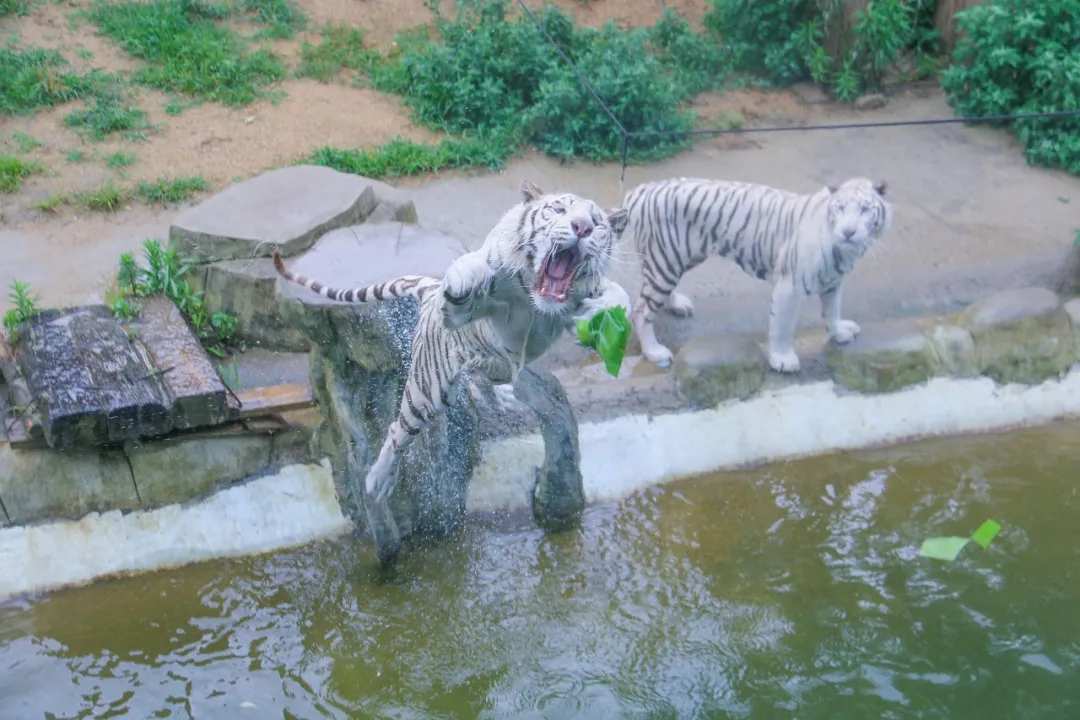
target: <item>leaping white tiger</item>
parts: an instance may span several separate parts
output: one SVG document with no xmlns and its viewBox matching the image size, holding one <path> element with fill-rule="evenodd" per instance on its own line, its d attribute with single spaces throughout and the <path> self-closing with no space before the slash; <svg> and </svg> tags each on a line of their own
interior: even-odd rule
<svg viewBox="0 0 1080 720">
<path fill-rule="evenodd" d="M 332 300 L 363 303 L 411 296 L 420 302 L 420 317 L 412 335 L 411 365 L 398 415 L 388 430 L 379 455 L 365 477 L 366 509 L 373 534 L 380 531 L 380 517 L 393 522 L 386 511 L 374 517 L 372 503 L 384 506 L 396 482 L 397 459 L 425 424 L 452 402 L 460 376 L 467 371 L 481 372 L 497 385 L 511 382 L 518 369 L 542 355 L 577 320 L 589 318 L 602 308 L 631 305 L 627 291 L 605 276 L 616 245 L 626 225 L 627 213 L 622 209 L 604 210 L 592 201 L 570 193 L 547 194 L 527 180 L 521 184 L 522 202 L 511 208 L 493 228 L 480 248 L 453 261 L 443 279 L 409 275 L 381 284 L 347 290 L 329 288 L 314 280 L 288 271 L 276 250 L 273 263 L 282 276 Z M 396 527 L 388 529 L 396 539 Z"/>
<path fill-rule="evenodd" d="M 841 317 L 841 290 L 844 277 L 891 225 L 892 206 L 885 198 L 886 184 L 855 178 L 802 195 L 759 184 L 688 178 L 676 178 L 642 184 L 627 193 L 623 205 L 629 212 L 628 232 L 635 238 L 642 261 L 642 288 L 631 318 L 645 358 L 663 367 L 671 362 L 673 353 L 656 339 L 654 325 L 656 314 L 662 307 L 681 317 L 693 315 L 692 300 L 674 291 L 682 275 L 712 255 L 729 257 L 750 275 L 773 282 L 769 327 L 769 365 L 778 372 L 799 372 L 800 362 L 792 344 L 805 297 L 819 294 L 828 335 L 835 343 L 849 343 L 860 331 L 859 324 Z"/>
</svg>

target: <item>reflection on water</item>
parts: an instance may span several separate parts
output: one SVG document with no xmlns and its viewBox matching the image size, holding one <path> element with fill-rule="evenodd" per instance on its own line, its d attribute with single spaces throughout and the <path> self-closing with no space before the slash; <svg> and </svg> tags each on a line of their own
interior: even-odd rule
<svg viewBox="0 0 1080 720">
<path fill-rule="evenodd" d="M 841 455 L 678 483 L 588 511 L 581 530 L 548 536 L 528 526 L 511 531 L 474 527 L 454 540 L 414 552 L 392 576 L 376 575 L 366 544 L 343 540 L 252 559 L 216 562 L 69 591 L 0 608 L 0 718 L 453 718 L 538 717 L 1060 718 L 1080 716 L 1080 584 L 1077 533 L 1080 439 L 1075 424 L 1008 435 L 921 443 L 897 449 Z M 1005 527 L 987 551 L 971 544 L 950 564 L 918 558 L 918 546 L 927 535 L 968 534 L 990 516 Z"/>
</svg>

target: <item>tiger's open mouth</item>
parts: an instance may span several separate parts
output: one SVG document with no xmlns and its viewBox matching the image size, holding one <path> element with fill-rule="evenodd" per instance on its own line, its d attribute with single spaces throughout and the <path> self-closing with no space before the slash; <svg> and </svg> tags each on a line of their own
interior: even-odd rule
<svg viewBox="0 0 1080 720">
<path fill-rule="evenodd" d="M 568 296 L 574 280 L 582 264 L 582 256 L 579 244 L 568 248 L 554 251 L 545 258 L 537 275 L 533 290 L 542 297 L 559 302 L 565 302 Z"/>
</svg>

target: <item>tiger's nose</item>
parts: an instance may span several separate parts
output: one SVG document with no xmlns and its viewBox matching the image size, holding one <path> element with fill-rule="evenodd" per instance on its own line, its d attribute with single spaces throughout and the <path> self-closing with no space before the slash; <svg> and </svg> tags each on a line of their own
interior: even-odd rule
<svg viewBox="0 0 1080 720">
<path fill-rule="evenodd" d="M 853 237 L 855 233 L 855 229 L 851 228 L 843 229 L 844 238 L 849 240 Z"/>
<path fill-rule="evenodd" d="M 589 237 L 593 229 L 592 223 L 586 220 L 575 219 L 571 221 L 571 227 L 573 232 L 579 239 L 583 239 Z"/>
</svg>

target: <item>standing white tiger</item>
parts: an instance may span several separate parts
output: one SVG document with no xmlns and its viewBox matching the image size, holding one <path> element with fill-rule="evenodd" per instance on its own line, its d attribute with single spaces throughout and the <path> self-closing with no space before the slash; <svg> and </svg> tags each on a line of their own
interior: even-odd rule
<svg viewBox="0 0 1080 720">
<path fill-rule="evenodd" d="M 630 212 L 628 231 L 635 237 L 642 262 L 643 282 L 639 299 L 631 316 L 645 358 L 663 367 L 670 363 L 673 353 L 655 338 L 654 317 L 663 306 L 680 317 L 693 315 L 692 300 L 674 291 L 681 277 L 711 255 L 728 256 L 750 275 L 773 282 L 769 327 L 769 365 L 779 372 L 797 372 L 801 365 L 792 345 L 803 302 L 812 293 L 821 297 L 823 315 L 830 338 L 838 343 L 848 343 L 861 331 L 857 323 L 840 317 L 842 279 L 891 225 L 892 207 L 885 197 L 886 183 L 875 184 L 866 178 L 851 178 L 839 186 L 829 185 L 814 193 L 801 195 L 759 184 L 688 178 L 677 178 L 641 184 L 627 194 L 623 206 Z"/>
<path fill-rule="evenodd" d="M 365 478 L 365 507 L 371 531 L 396 547 L 401 542 L 385 502 L 395 486 L 397 459 L 428 421 L 452 402 L 460 376 L 467 371 L 480 371 L 496 384 L 510 383 L 519 369 L 544 353 L 577 319 L 588 319 L 602 308 L 631 305 L 627 292 L 605 276 L 614 250 L 628 219 L 625 209 L 605 211 L 590 200 L 571 194 L 547 194 L 526 180 L 521 186 L 523 201 L 509 210 L 490 232 L 481 247 L 454 260 L 443 279 L 409 275 L 382 284 L 341 291 L 287 270 L 276 250 L 273 263 L 282 276 L 333 300 L 362 303 L 412 297 L 420 302 L 420 318 L 413 332 L 410 368 L 398 415 L 390 426 L 380 452 Z"/>
</svg>

